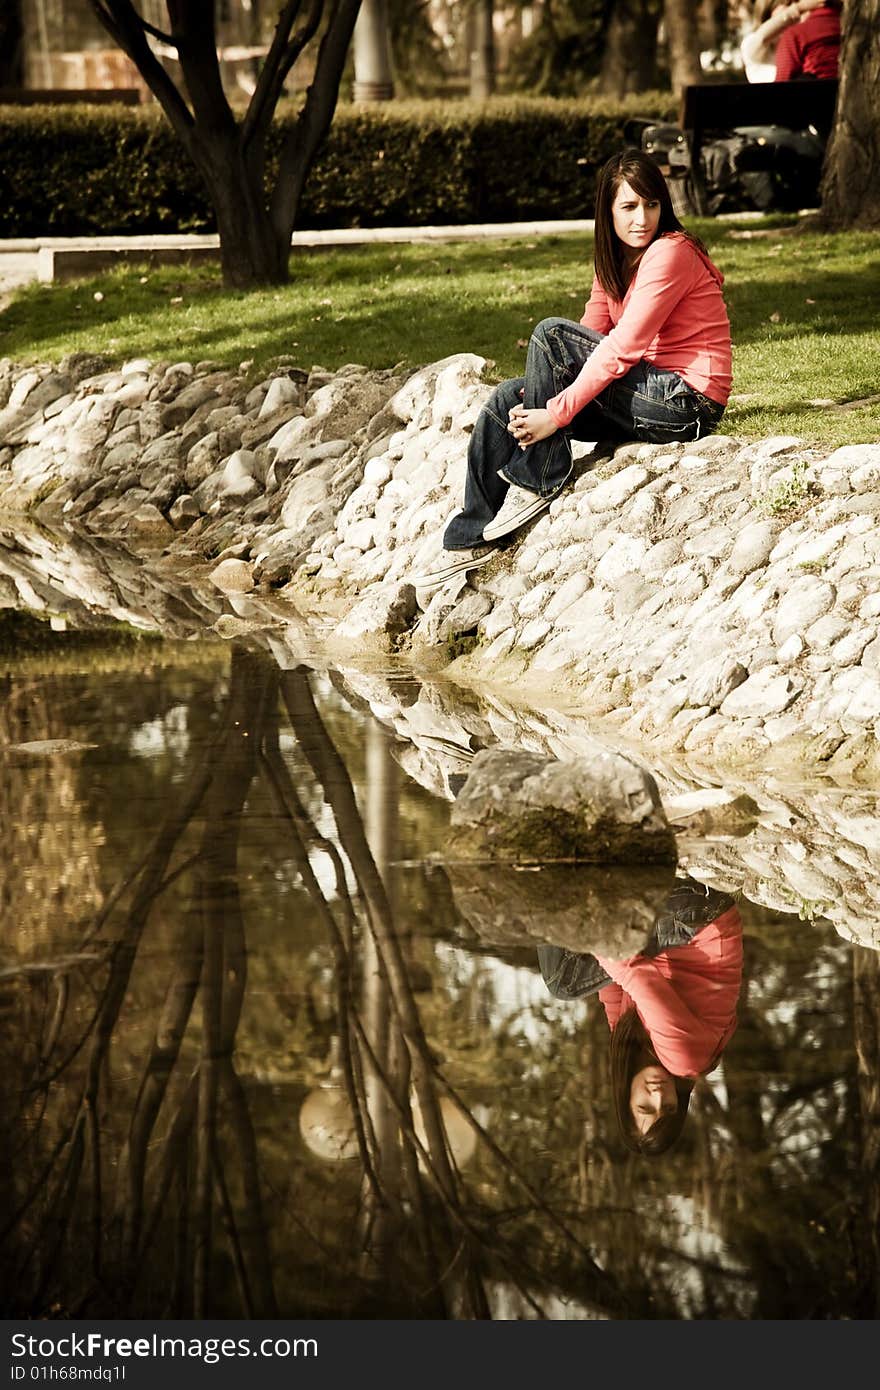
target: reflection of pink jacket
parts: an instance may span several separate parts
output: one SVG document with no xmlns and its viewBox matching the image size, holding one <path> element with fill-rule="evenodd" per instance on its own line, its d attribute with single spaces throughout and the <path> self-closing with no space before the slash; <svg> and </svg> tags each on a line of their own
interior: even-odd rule
<svg viewBox="0 0 880 1390">
<path fill-rule="evenodd" d="M 597 956 L 600 965 L 614 981 L 599 992 L 612 1032 L 621 1016 L 634 1006 L 662 1065 L 675 1076 L 694 1077 L 712 1070 L 736 1028 L 736 1009 L 742 977 L 742 926 L 739 910 L 734 907 L 700 930 L 689 944 L 670 948 L 651 958 L 640 956 L 623 962 Z"/>
<path fill-rule="evenodd" d="M 545 403 L 556 426 L 563 427 L 609 384 L 621 378 L 642 358 L 659 368 L 677 373 L 689 386 L 723 405 L 727 403 L 731 387 L 731 343 L 729 322 L 721 288 L 723 276 L 716 266 L 679 232 L 661 235 L 646 249 L 622 302 L 609 298 L 595 277 L 581 324 L 607 336 L 589 357 L 572 384 Z"/>
</svg>

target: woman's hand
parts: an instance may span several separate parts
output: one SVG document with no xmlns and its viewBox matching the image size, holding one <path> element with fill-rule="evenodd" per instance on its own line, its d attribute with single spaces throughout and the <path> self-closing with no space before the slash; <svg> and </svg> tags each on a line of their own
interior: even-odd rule
<svg viewBox="0 0 880 1390">
<path fill-rule="evenodd" d="M 508 429 L 522 449 L 526 449 L 532 444 L 550 436 L 556 431 L 557 427 L 548 411 L 543 408 L 528 409 L 520 404 L 510 409 Z"/>
</svg>

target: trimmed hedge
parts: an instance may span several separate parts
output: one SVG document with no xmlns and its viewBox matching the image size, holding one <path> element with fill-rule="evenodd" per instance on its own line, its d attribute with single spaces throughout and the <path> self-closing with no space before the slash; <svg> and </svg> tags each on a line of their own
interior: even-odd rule
<svg viewBox="0 0 880 1390">
<path fill-rule="evenodd" d="M 629 117 L 674 120 L 675 100 L 671 93 L 651 93 L 616 102 L 603 99 L 498 99 L 487 105 L 453 102 L 395 102 L 370 107 L 341 105 L 307 183 L 296 226 L 310 228 L 435 224 L 580 217 L 592 215 L 596 169 L 625 143 L 624 126 Z M 214 231 L 213 213 L 201 182 L 158 108 L 77 106 L 13 107 L 0 107 L 0 237 Z M 295 109 L 281 107 L 273 129 L 270 160 L 277 152 L 282 134 L 295 119 Z"/>
</svg>

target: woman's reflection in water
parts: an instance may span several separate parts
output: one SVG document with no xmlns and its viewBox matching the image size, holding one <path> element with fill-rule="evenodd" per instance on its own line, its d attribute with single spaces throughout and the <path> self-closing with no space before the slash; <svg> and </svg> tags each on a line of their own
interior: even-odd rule
<svg viewBox="0 0 880 1390">
<path fill-rule="evenodd" d="M 734 1031 L 742 974 L 742 922 L 733 898 L 688 879 L 679 880 L 655 922 L 650 941 L 641 953 L 626 961 L 593 954 L 580 955 L 557 947 L 539 947 L 539 960 L 546 983 L 555 996 L 568 999 L 598 992 L 611 1032 L 610 1063 L 613 1104 L 623 1142 L 636 1153 L 654 1157 L 668 1150 L 681 1135 L 696 1079 L 713 1071 Z"/>
</svg>

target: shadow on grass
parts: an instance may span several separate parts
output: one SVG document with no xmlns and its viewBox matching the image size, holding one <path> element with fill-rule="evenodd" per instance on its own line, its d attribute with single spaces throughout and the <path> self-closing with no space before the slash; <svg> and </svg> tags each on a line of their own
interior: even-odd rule
<svg viewBox="0 0 880 1390">
<path fill-rule="evenodd" d="M 526 342 L 534 324 L 550 314 L 580 318 L 591 280 L 591 243 L 579 234 L 558 237 L 479 243 L 388 244 L 294 253 L 288 285 L 246 293 L 227 290 L 205 269 L 129 267 L 77 284 L 30 287 L 18 294 L 0 316 L 0 353 L 13 356 L 60 356 L 75 349 L 102 352 L 115 360 L 144 355 L 154 359 L 214 360 L 234 368 L 248 358 L 254 376 L 263 364 L 286 354 L 306 367 L 319 363 L 330 370 L 354 360 L 370 368 L 420 364 L 466 350 L 488 359 L 492 377 L 516 376 L 522 369 Z M 727 273 L 725 288 L 736 350 L 753 349 L 748 362 L 735 363 L 735 390 L 756 391 L 755 376 L 768 382 L 768 395 L 785 388 L 785 373 L 799 364 L 805 399 L 771 405 L 774 419 L 790 411 L 803 417 L 808 396 L 856 393 L 863 366 L 843 356 L 842 340 L 876 332 L 876 310 L 868 279 L 869 246 L 863 238 L 800 236 L 788 239 L 780 252 L 772 242 L 736 240 L 728 228 L 700 222 L 694 229 L 708 241 L 710 252 Z M 836 392 L 818 373 L 800 344 L 828 338 L 830 364 L 838 368 Z M 761 411 L 733 406 L 727 418 L 744 426 Z M 822 265 L 837 259 L 852 267 Z"/>
<path fill-rule="evenodd" d="M 0 352 L 13 356 L 61 355 L 84 348 L 118 358 L 145 355 L 155 359 L 188 354 L 234 366 L 246 358 L 258 364 L 291 353 L 306 366 L 319 362 L 330 369 L 354 360 L 373 368 L 430 361 L 455 352 L 470 351 L 494 360 L 510 375 L 521 369 L 524 351 L 516 342 L 527 339 L 534 323 L 559 307 L 552 285 L 542 283 L 560 272 L 544 267 L 520 296 L 511 294 L 502 281 L 518 272 L 491 266 L 494 282 L 481 267 L 462 277 L 453 262 L 421 265 L 397 285 L 392 262 L 373 274 L 361 264 L 360 273 L 318 282 L 298 274 L 288 286 L 245 294 L 228 291 L 205 276 L 149 277 L 149 286 L 141 285 L 134 270 L 73 285 L 28 288 L 15 298 L 0 318 Z M 567 300 L 570 314 L 580 317 L 587 287 Z"/>
</svg>

